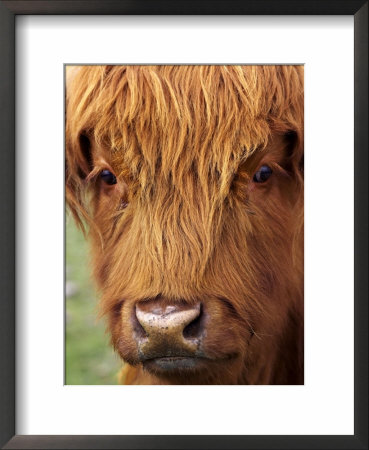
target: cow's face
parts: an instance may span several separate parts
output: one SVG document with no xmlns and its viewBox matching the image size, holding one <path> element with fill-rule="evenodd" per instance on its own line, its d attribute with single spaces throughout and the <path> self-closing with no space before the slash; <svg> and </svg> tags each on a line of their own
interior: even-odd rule
<svg viewBox="0 0 369 450">
<path fill-rule="evenodd" d="M 237 383 L 270 381 L 270 372 L 281 351 L 281 343 L 289 333 L 290 319 L 302 298 L 302 240 L 303 196 L 301 170 L 301 144 L 298 131 L 291 126 L 285 130 L 276 128 L 268 116 L 276 105 L 261 105 L 259 111 L 252 111 L 252 102 L 262 102 L 253 96 L 261 86 L 249 86 L 259 69 L 249 76 L 246 69 L 177 68 L 167 69 L 134 68 L 118 72 L 105 71 L 105 83 L 92 95 L 105 97 L 106 106 L 95 105 L 95 117 L 105 116 L 104 125 L 85 124 L 84 129 L 78 131 L 78 146 L 81 162 L 78 166 L 89 192 L 92 251 L 95 276 L 102 293 L 102 311 L 108 315 L 113 345 L 124 360 L 134 365 L 139 364 L 160 379 L 178 383 Z M 108 84 L 117 76 L 115 90 Z"/>
</svg>

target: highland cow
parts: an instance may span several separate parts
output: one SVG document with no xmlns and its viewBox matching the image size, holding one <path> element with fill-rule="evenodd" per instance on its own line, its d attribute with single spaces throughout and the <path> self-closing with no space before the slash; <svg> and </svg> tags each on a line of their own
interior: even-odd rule
<svg viewBox="0 0 369 450">
<path fill-rule="evenodd" d="M 125 362 L 120 382 L 130 384 L 303 384 L 303 67 L 290 65 L 270 66 L 162 66 L 83 66 L 68 68 L 66 114 L 66 192 L 68 205 L 78 224 L 88 230 L 94 279 L 101 294 L 101 314 L 107 317 L 113 347 Z"/>
</svg>

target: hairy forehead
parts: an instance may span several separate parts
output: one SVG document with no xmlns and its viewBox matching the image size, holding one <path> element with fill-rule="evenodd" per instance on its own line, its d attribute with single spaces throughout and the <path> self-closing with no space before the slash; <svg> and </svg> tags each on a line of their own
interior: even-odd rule
<svg viewBox="0 0 369 450">
<path fill-rule="evenodd" d="M 207 175 L 204 171 L 232 173 L 243 160 L 258 149 L 265 149 L 272 135 L 300 129 L 302 125 L 303 73 L 301 68 L 294 66 L 84 66 L 71 69 L 68 77 L 67 94 L 67 128 L 71 141 L 77 140 L 81 134 L 87 134 L 116 166 L 128 168 L 135 175 L 144 174 L 154 176 L 159 166 L 162 172 L 180 176 L 191 167 L 203 176 Z"/>
<path fill-rule="evenodd" d="M 303 85 L 301 68 L 293 66 L 85 66 L 71 68 L 67 73 L 67 90 L 68 112 L 79 126 L 94 130 L 96 138 L 110 138 L 113 144 L 120 138 L 119 134 L 130 132 L 132 128 L 142 141 L 141 132 L 160 132 L 164 137 L 172 132 L 172 127 L 179 129 L 188 136 L 201 132 L 203 139 L 210 133 L 213 139 L 243 132 L 245 140 L 264 140 L 263 131 L 269 128 L 291 120 L 287 112 L 301 102 Z M 238 131 L 237 125 L 242 126 Z"/>
<path fill-rule="evenodd" d="M 277 161 L 286 154 L 285 153 L 287 143 L 286 138 L 283 134 L 274 133 L 269 136 L 268 142 L 262 146 L 257 146 L 251 151 L 240 145 L 236 145 L 233 150 L 233 154 L 232 158 L 240 164 L 245 163 L 250 159 L 255 160 L 266 158 L 271 161 Z M 118 168 L 128 162 L 126 157 L 128 148 L 111 148 L 108 146 L 99 144 L 92 138 L 90 143 L 91 145 L 91 151 L 94 158 L 95 162 L 108 163 Z M 169 148 L 163 143 L 153 159 L 160 160 L 160 162 L 167 157 L 171 158 L 169 152 L 177 149 Z M 195 162 L 198 158 L 198 151 L 193 151 L 188 147 L 182 149 L 182 153 L 180 156 L 182 159 L 187 157 L 191 159 Z M 136 152 L 137 159 L 142 159 L 141 163 L 146 159 L 139 142 L 136 141 Z M 209 161 L 214 159 L 209 156 Z M 132 148 L 133 144 L 128 147 Z"/>
</svg>

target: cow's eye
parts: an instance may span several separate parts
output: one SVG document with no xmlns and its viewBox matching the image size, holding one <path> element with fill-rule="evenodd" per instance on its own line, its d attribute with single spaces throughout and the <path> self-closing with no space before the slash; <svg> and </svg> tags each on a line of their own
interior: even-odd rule
<svg viewBox="0 0 369 450">
<path fill-rule="evenodd" d="M 109 185 L 113 185 L 117 183 L 117 180 L 115 176 L 111 171 L 107 170 L 103 170 L 100 174 L 101 179 L 107 184 Z"/>
<path fill-rule="evenodd" d="M 264 165 L 259 168 L 259 170 L 254 174 L 253 179 L 253 181 L 257 183 L 263 183 L 267 181 L 272 174 L 272 170 L 269 166 L 265 165 Z"/>
</svg>

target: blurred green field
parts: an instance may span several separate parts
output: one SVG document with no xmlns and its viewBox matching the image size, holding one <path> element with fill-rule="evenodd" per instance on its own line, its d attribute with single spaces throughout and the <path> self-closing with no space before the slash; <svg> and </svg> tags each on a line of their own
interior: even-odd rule
<svg viewBox="0 0 369 450">
<path fill-rule="evenodd" d="M 70 385 L 104 385 L 117 384 L 117 375 L 121 365 L 119 358 L 113 351 L 109 343 L 109 337 L 105 330 L 105 323 L 103 319 L 97 320 L 97 297 L 90 278 L 88 258 L 88 247 L 83 235 L 76 227 L 72 218 L 67 215 L 66 234 L 66 319 L 65 384 Z"/>
</svg>

